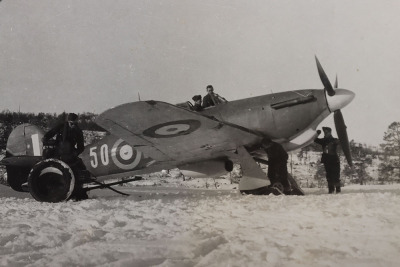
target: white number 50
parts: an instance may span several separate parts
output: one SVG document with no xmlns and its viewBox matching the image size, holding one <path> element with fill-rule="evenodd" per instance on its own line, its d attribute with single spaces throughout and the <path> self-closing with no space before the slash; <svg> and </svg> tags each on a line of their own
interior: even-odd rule
<svg viewBox="0 0 400 267">
<path fill-rule="evenodd" d="M 101 163 L 105 166 L 107 166 L 109 163 L 108 146 L 107 144 L 103 144 L 100 148 L 100 155 Z M 90 161 L 91 165 L 93 168 L 97 168 L 98 166 L 98 157 L 96 149 L 97 151 L 97 146 L 90 148 L 90 155 L 91 159 Z"/>
</svg>

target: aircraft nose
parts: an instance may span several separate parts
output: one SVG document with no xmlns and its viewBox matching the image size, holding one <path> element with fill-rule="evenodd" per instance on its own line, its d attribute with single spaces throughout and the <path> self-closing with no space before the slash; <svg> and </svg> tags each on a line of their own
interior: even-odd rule
<svg viewBox="0 0 400 267">
<path fill-rule="evenodd" d="M 346 106 L 354 99 L 355 95 L 352 91 L 345 89 L 335 89 L 335 95 L 331 96 L 327 95 L 327 100 L 328 106 L 331 112 L 341 109 Z"/>
</svg>

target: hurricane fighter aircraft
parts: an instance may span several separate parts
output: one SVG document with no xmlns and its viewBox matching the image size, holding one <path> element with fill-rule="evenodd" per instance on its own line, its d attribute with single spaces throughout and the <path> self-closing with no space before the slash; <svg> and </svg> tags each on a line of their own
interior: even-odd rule
<svg viewBox="0 0 400 267">
<path fill-rule="evenodd" d="M 72 197 L 77 189 L 88 188 L 94 182 L 102 184 L 91 188 L 106 186 L 105 180 L 127 177 L 137 177 L 143 174 L 174 168 L 178 168 L 185 175 L 193 177 L 209 177 L 221 175 L 231 171 L 234 163 L 240 163 L 243 175 L 239 183 L 239 191 L 247 193 L 268 193 L 270 181 L 256 162 L 266 163 L 265 151 L 259 147 L 264 137 L 281 144 L 287 152 L 309 145 L 315 139 L 317 126 L 333 112 L 337 134 L 347 161 L 351 166 L 351 157 L 346 129 L 341 110 L 354 99 L 355 94 L 349 90 L 337 88 L 337 80 L 333 87 L 316 57 L 318 71 L 324 89 L 310 89 L 282 92 L 226 102 L 199 112 L 194 111 L 190 102 L 174 105 L 159 101 L 142 101 L 124 104 L 107 110 L 98 116 L 96 123 L 110 133 L 100 140 L 87 146 L 81 156 L 87 170 L 83 173 L 59 159 L 43 157 L 43 130 L 33 125 L 26 124 L 16 127 L 9 137 L 7 145 L 7 156 L 0 162 L 7 167 L 8 182 L 14 190 L 22 191 L 27 189 L 37 201 L 54 202 L 65 201 Z M 298 188 L 295 180 L 291 178 L 292 187 Z"/>
</svg>

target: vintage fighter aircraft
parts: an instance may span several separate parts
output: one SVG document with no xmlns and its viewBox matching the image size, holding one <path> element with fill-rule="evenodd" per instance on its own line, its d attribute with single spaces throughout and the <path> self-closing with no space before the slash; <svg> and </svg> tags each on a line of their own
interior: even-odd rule
<svg viewBox="0 0 400 267">
<path fill-rule="evenodd" d="M 7 167 L 9 183 L 13 189 L 23 191 L 22 185 L 27 182 L 29 191 L 37 201 L 55 202 L 68 200 L 75 190 L 93 182 L 99 183 L 105 180 L 139 175 L 178 167 L 183 174 L 194 177 L 206 177 L 215 176 L 231 171 L 234 162 L 241 165 L 243 175 L 238 186 L 241 192 L 250 193 L 268 193 L 269 180 L 256 162 L 265 163 L 266 154 L 260 147 L 261 139 L 266 138 L 280 143 L 288 152 L 308 145 L 315 139 L 317 126 L 333 111 L 336 129 L 343 150 L 349 164 L 352 164 L 347 134 L 341 109 L 351 102 L 355 94 L 349 90 L 337 88 L 337 78 L 334 88 L 316 57 L 317 66 L 324 89 L 308 89 L 271 94 L 228 102 L 197 112 L 193 111 L 190 102 L 174 105 L 158 101 L 143 101 L 124 104 L 107 110 L 98 116 L 96 123 L 110 133 L 97 142 L 86 147 L 81 157 L 87 168 L 88 175 L 83 175 L 61 160 L 52 158 L 43 159 L 42 130 L 33 125 L 20 125 L 10 134 L 7 145 L 7 156 L 0 162 Z M 292 186 L 298 186 L 292 178 Z"/>
</svg>

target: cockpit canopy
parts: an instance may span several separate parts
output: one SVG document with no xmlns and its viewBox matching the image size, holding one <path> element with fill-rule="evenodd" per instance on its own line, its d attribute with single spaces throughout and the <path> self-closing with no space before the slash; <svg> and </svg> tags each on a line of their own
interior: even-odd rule
<svg viewBox="0 0 400 267">
<path fill-rule="evenodd" d="M 187 102 L 184 102 L 176 104 L 177 107 L 179 107 L 194 111 L 195 111 L 194 106 L 190 101 L 185 101 Z M 212 108 L 218 105 L 224 104 L 228 102 L 225 98 L 220 96 L 220 95 L 215 94 L 214 97 L 216 97 L 219 101 L 216 102 L 214 106 L 211 106 L 204 109 L 207 109 Z"/>
</svg>

